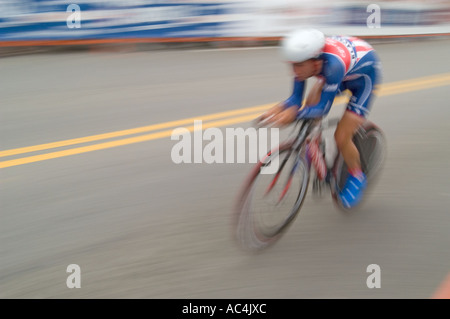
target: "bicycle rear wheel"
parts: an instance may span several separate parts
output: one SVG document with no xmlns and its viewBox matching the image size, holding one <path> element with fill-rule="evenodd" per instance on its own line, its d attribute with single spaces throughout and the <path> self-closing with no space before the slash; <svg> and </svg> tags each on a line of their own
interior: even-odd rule
<svg viewBox="0 0 450 319">
<path fill-rule="evenodd" d="M 266 158 L 259 162 L 253 169 L 244 184 L 235 208 L 233 222 L 233 231 L 240 246 L 246 250 L 255 251 L 261 250 L 271 245 L 279 239 L 296 217 L 306 196 L 309 180 L 309 165 L 302 152 L 298 153 L 293 150 L 290 144 L 286 144 L 268 154 Z M 267 175 L 267 168 L 273 165 L 270 169 L 273 173 Z"/>
<path fill-rule="evenodd" d="M 371 188 L 375 184 L 376 180 L 379 175 L 384 163 L 386 155 L 386 142 L 383 131 L 374 124 L 370 122 L 366 122 L 357 132 L 354 137 L 353 141 L 359 152 L 360 156 L 361 167 L 367 178 L 367 189 Z M 341 154 L 339 154 L 336 159 L 333 168 L 333 175 L 332 192 L 333 198 L 336 204 L 345 211 L 350 210 L 343 206 L 337 196 L 344 186 L 348 177 L 348 168 Z"/>
</svg>

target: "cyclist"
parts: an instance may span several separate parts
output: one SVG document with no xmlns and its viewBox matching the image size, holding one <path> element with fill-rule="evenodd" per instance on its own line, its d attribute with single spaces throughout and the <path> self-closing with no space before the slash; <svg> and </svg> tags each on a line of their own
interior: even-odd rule
<svg viewBox="0 0 450 319">
<path fill-rule="evenodd" d="M 337 127 L 334 135 L 337 147 L 343 156 L 349 170 L 349 176 L 342 190 L 339 194 L 339 198 L 344 205 L 349 208 L 356 206 L 361 200 L 367 184 L 367 179 L 361 168 L 359 153 L 352 140 L 354 134 L 358 128 L 368 116 L 375 86 L 380 80 L 380 69 L 381 65 L 372 46 L 366 42 L 355 37 L 337 36 L 326 37 L 321 31 L 314 29 L 304 29 L 293 32 L 282 39 L 281 51 L 285 60 L 291 64 L 294 75 L 293 93 L 290 97 L 263 114 L 260 119 L 273 124 L 281 126 L 290 124 L 297 118 L 319 118 L 325 116 L 329 111 L 336 95 L 348 89 L 352 94 L 346 109 Z M 312 77 L 317 77 L 316 85 L 312 88 L 308 97 L 303 104 L 305 81 Z"/>
</svg>

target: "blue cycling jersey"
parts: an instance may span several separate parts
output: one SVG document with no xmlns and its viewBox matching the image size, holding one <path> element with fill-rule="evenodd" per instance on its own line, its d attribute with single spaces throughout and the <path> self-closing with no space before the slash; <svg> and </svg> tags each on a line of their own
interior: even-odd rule
<svg viewBox="0 0 450 319">
<path fill-rule="evenodd" d="M 349 37 L 335 36 L 327 38 L 323 52 L 320 57 L 323 61 L 323 67 L 319 75 L 324 79 L 324 84 L 319 102 L 315 105 L 310 106 L 303 109 L 298 113 L 298 117 L 305 118 L 315 118 L 325 116 L 329 111 L 336 95 L 343 91 L 348 89 L 352 92 L 352 96 L 347 106 L 347 110 L 364 117 L 368 115 L 374 87 L 380 80 L 380 64 L 374 50 L 371 45 L 364 41 L 355 37 Z M 302 105 L 304 94 L 305 81 L 294 79 L 293 93 L 284 103 L 286 108 L 294 106 L 298 108 Z"/>
</svg>

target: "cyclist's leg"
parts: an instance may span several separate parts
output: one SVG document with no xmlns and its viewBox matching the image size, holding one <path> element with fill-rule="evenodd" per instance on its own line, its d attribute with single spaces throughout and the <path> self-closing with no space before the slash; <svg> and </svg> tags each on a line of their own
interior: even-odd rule
<svg viewBox="0 0 450 319">
<path fill-rule="evenodd" d="M 364 122 L 365 118 L 347 109 L 339 122 L 335 132 L 335 138 L 337 146 L 344 159 L 350 172 L 354 175 L 361 172 L 361 166 L 359 158 L 359 153 L 357 149 L 352 140 L 354 135 L 357 130 Z"/>
<path fill-rule="evenodd" d="M 373 91 L 379 80 L 378 62 L 374 60 L 372 65 L 369 64 L 357 78 L 351 81 L 345 83 L 345 87 L 350 90 L 353 94 L 349 102 L 345 113 L 337 127 L 335 134 L 336 143 L 347 165 L 350 174 L 345 186 L 341 192 L 340 197 L 344 205 L 351 207 L 357 205 L 360 201 L 367 183 L 366 178 L 362 171 L 361 166 L 359 153 L 353 142 L 353 135 L 368 115 L 373 98 Z"/>
<path fill-rule="evenodd" d="M 345 184 L 338 196 L 342 204 L 347 208 L 351 208 L 359 204 L 363 196 L 367 183 L 367 179 L 362 170 L 360 160 L 360 156 L 358 150 L 353 142 L 353 137 L 356 131 L 365 120 L 363 116 L 347 108 L 337 127 L 335 134 L 336 143 L 339 150 L 343 157 L 348 169 L 348 176 Z"/>
</svg>

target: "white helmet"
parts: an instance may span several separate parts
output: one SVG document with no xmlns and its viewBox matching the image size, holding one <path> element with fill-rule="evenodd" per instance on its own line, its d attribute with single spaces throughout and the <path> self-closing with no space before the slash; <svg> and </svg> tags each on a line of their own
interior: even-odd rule
<svg viewBox="0 0 450 319">
<path fill-rule="evenodd" d="M 312 58 L 317 58 L 321 54 L 323 49 L 325 45 L 325 35 L 321 31 L 314 29 L 303 29 L 301 30 L 295 31 L 283 38 L 281 45 L 281 51 L 283 58 L 287 61 L 295 63 L 302 62 Z"/>
</svg>

